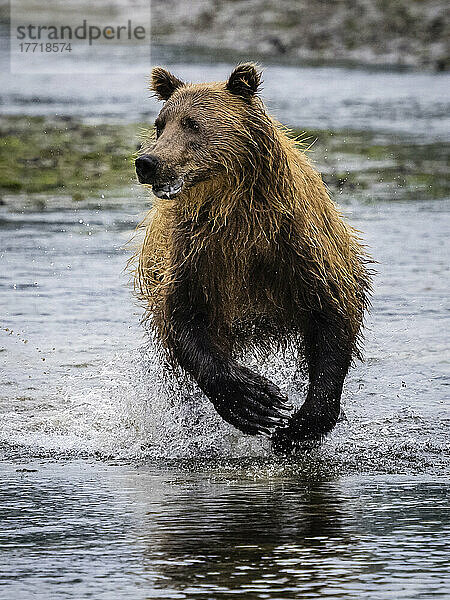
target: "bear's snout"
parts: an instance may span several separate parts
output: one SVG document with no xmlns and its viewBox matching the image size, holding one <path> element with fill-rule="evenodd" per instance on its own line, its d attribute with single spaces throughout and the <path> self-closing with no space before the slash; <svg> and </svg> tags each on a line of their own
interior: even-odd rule
<svg viewBox="0 0 450 600">
<path fill-rule="evenodd" d="M 159 159 L 155 156 L 146 154 L 138 157 L 135 161 L 135 167 L 137 176 L 140 183 L 144 183 L 151 184 L 154 182 L 160 163 Z"/>
</svg>

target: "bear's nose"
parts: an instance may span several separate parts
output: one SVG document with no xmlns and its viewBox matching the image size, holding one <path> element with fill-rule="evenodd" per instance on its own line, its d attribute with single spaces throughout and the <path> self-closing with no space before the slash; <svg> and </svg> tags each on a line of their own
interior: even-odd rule
<svg viewBox="0 0 450 600">
<path fill-rule="evenodd" d="M 152 155 L 142 155 L 135 160 L 135 166 L 137 175 L 140 183 L 152 183 L 155 176 L 160 163 L 159 159 Z"/>
</svg>

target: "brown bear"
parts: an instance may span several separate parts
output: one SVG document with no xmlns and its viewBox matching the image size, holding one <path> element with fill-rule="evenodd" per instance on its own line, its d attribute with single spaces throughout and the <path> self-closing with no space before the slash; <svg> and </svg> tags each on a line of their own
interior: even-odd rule
<svg viewBox="0 0 450 600">
<path fill-rule="evenodd" d="M 146 221 L 145 239 L 138 256 L 135 288 L 146 304 L 149 321 L 171 362 L 193 378 L 225 420 L 247 434 L 270 434 L 275 450 L 287 452 L 319 442 L 337 423 L 343 383 L 354 358 L 358 357 L 363 317 L 369 302 L 370 274 L 366 265 L 369 260 L 352 228 L 345 223 L 328 194 L 325 185 L 287 130 L 270 116 L 257 93 L 262 77 L 254 64 L 239 64 L 226 82 L 187 84 L 160 67 L 152 69 L 151 89 L 164 104 L 156 120 L 154 132 L 144 142 L 135 163 L 139 182 L 152 186 L 155 201 Z M 286 399 L 272 382 L 237 362 L 245 349 L 266 354 L 291 347 L 310 379 L 305 403 L 289 418 Z"/>
</svg>

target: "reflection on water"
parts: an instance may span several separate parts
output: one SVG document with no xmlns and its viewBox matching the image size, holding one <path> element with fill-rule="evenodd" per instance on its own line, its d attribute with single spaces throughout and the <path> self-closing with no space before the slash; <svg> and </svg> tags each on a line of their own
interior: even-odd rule
<svg viewBox="0 0 450 600">
<path fill-rule="evenodd" d="M 193 588 L 214 594 L 213 590 L 269 593 L 287 598 L 302 596 L 313 598 L 323 593 L 339 596 L 345 592 L 351 597 L 373 597 L 374 587 L 381 598 L 410 597 L 411 592 L 442 591 L 442 571 L 448 558 L 449 543 L 441 539 L 439 534 L 445 515 L 445 496 L 443 487 L 435 484 L 395 483 L 343 480 L 339 483 L 317 482 L 284 482 L 211 486 L 193 486 L 170 499 L 167 509 L 172 521 L 167 526 L 167 518 L 156 515 L 150 529 L 158 533 L 156 548 L 151 531 L 147 539 L 148 549 L 146 556 L 151 568 L 162 553 L 161 575 L 170 584 L 182 589 Z M 421 554 L 415 537 L 419 530 L 422 542 L 427 541 L 428 558 L 418 565 L 415 554 Z M 418 577 L 409 580 L 411 571 Z M 424 528 L 422 520 L 430 521 Z M 395 546 L 395 556 L 389 550 Z M 408 564 L 408 559 L 412 560 L 414 567 Z M 423 575 L 418 574 L 421 565 Z"/>
<path fill-rule="evenodd" d="M 239 466 L 227 464 L 179 466 L 169 470 L 154 466 L 131 466 L 78 462 L 53 464 L 34 461 L 24 468 L 20 462 L 2 469 L 1 511 L 2 525 L 0 536 L 4 587 L 0 586 L 0 597 L 32 598 L 36 597 L 99 598 L 219 598 L 231 595 L 248 598 L 353 598 L 357 599 L 446 598 L 450 592 L 450 579 L 447 568 L 450 557 L 450 524 L 448 520 L 448 482 L 439 478 L 394 476 L 330 478 L 296 476 L 272 478 L 259 467 L 260 480 L 249 479 Z"/>
</svg>

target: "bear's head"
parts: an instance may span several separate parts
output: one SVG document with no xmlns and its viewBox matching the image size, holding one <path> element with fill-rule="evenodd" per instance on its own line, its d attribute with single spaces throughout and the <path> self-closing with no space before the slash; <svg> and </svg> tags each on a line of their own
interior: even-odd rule
<svg viewBox="0 0 450 600">
<path fill-rule="evenodd" d="M 204 182 L 242 168 L 243 163 L 252 164 L 251 153 L 257 150 L 254 133 L 251 129 L 258 120 L 258 115 L 264 115 L 264 107 L 257 95 L 262 76 L 253 63 L 246 63 L 236 67 L 226 82 L 193 84 L 185 83 L 162 67 L 153 68 L 151 79 L 151 89 L 164 104 L 155 122 L 155 130 L 150 139 L 144 142 L 142 150 L 135 163 L 137 175 L 140 182 L 151 185 L 156 196 L 169 199 L 200 182 Z"/>
</svg>

